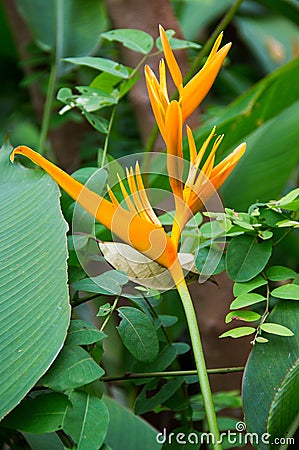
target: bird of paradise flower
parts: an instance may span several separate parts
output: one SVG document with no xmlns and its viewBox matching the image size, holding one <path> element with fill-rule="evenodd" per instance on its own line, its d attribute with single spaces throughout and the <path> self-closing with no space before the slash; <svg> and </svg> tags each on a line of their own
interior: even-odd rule
<svg viewBox="0 0 299 450">
<path fill-rule="evenodd" d="M 168 175 L 175 202 L 175 215 L 170 237 L 164 230 L 147 197 L 138 163 L 136 163 L 135 172 L 132 167 L 127 173 L 128 190 L 120 179 L 119 183 L 124 199 L 123 207 L 108 186 L 110 201 L 93 192 L 42 156 L 26 146 L 20 146 L 14 149 L 11 155 L 12 163 L 16 154 L 24 155 L 42 168 L 73 198 L 89 213 L 109 229 L 124 242 L 167 269 L 171 275 L 182 300 L 185 311 L 202 394 L 203 396 L 209 429 L 215 438 L 214 449 L 221 449 L 218 429 L 198 326 L 191 298 L 184 278 L 184 274 L 178 256 L 178 248 L 182 230 L 193 214 L 199 211 L 203 204 L 222 184 L 234 168 L 245 151 L 246 145 L 242 143 L 215 167 L 215 154 L 224 136 L 217 137 L 209 152 L 208 148 L 215 133 L 215 127 L 200 148 L 196 149 L 196 144 L 190 127 L 186 126 L 186 131 L 190 157 L 190 168 L 185 183 L 183 179 L 183 165 L 179 163 L 183 157 L 182 145 L 183 133 L 183 124 L 208 93 L 232 44 L 227 44 L 219 49 L 222 38 L 222 33 L 218 38 L 203 68 L 184 86 L 182 74 L 174 55 L 164 29 L 160 25 L 160 34 L 163 50 L 168 68 L 179 95 L 178 100 L 170 100 L 167 87 L 165 62 L 161 59 L 159 82 L 149 66 L 145 66 L 145 76 L 151 105 L 160 131 L 166 145 Z M 198 169 L 204 159 L 204 164 Z"/>
</svg>

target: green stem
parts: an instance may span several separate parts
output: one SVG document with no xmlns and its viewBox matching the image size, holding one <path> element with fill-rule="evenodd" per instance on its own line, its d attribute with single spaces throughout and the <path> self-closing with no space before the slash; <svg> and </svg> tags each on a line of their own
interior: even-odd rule
<svg viewBox="0 0 299 450">
<path fill-rule="evenodd" d="M 178 371 L 170 371 L 154 372 L 136 373 L 128 372 L 124 374 L 117 376 L 106 376 L 101 378 L 101 381 L 106 382 L 123 381 L 127 381 L 136 379 L 151 378 L 161 377 L 166 378 L 177 377 L 194 376 L 198 374 L 197 370 L 188 370 L 186 371 L 180 370 Z M 207 373 L 212 374 L 218 374 L 223 375 L 231 373 L 242 372 L 244 369 L 244 367 L 233 367 L 231 368 L 223 368 L 207 369 Z"/>
<path fill-rule="evenodd" d="M 177 289 L 181 298 L 185 313 L 190 335 L 192 347 L 196 365 L 199 382 L 209 428 L 209 432 L 213 434 L 213 450 L 221 450 L 220 438 L 216 415 L 213 402 L 212 396 L 202 345 L 195 312 L 190 294 L 184 279 L 181 279 L 177 284 L 176 282 Z"/>
<path fill-rule="evenodd" d="M 77 297 L 71 300 L 71 305 L 73 308 L 78 306 L 91 300 L 95 300 L 95 299 L 103 297 L 103 294 L 102 294 L 96 293 L 98 294 L 93 294 L 78 298 Z"/>
<path fill-rule="evenodd" d="M 114 118 L 115 116 L 115 112 L 116 108 L 114 107 L 111 114 L 108 126 L 107 134 L 105 140 L 103 152 L 101 164 L 101 168 L 103 168 L 105 164 L 106 157 L 108 149 L 108 145 L 110 136 L 111 130 L 113 123 Z"/>
<path fill-rule="evenodd" d="M 192 67 L 184 79 L 184 83 L 187 83 L 200 68 L 201 67 L 203 58 L 209 53 L 213 46 L 216 39 L 221 32 L 225 29 L 232 19 L 236 13 L 240 6 L 243 0 L 236 0 L 232 6 L 228 11 L 215 29 L 210 37 L 206 42 L 204 46 L 202 47 L 193 63 Z"/>
<path fill-rule="evenodd" d="M 62 430 L 58 430 L 57 429 L 56 434 L 65 448 L 72 449 L 73 449 L 75 444 L 69 436 Z"/>
<path fill-rule="evenodd" d="M 51 114 L 56 82 L 58 66 L 57 68 L 56 60 L 52 64 L 49 79 L 47 91 L 45 104 L 40 135 L 39 142 L 39 153 L 44 155 L 46 142 L 49 130 Z"/>
<path fill-rule="evenodd" d="M 113 313 L 117 305 L 119 298 L 119 296 L 117 296 L 114 301 L 113 306 L 112 304 L 111 309 L 108 315 L 105 319 L 100 329 L 101 332 L 103 332 Z"/>
</svg>

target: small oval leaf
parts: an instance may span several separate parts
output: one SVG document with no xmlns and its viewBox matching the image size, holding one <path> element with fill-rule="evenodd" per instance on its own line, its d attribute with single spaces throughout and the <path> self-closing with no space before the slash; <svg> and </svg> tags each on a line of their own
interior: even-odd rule
<svg viewBox="0 0 299 450">
<path fill-rule="evenodd" d="M 234 300 L 233 301 L 230 306 L 230 309 L 236 309 L 241 308 L 258 303 L 267 299 L 263 296 L 259 294 L 255 293 L 245 293 L 247 294 L 242 294 L 239 296 Z"/>
<path fill-rule="evenodd" d="M 249 281 L 260 273 L 266 265 L 272 253 L 272 245 L 269 239 L 259 242 L 257 238 L 253 236 L 242 235 L 240 236 L 233 237 L 228 246 L 226 257 L 226 267 L 229 277 L 236 282 L 242 282 Z"/>
<path fill-rule="evenodd" d="M 233 311 L 227 314 L 225 320 L 226 323 L 228 323 L 232 321 L 233 320 L 240 320 L 248 322 L 256 321 L 257 320 L 261 317 L 260 314 L 257 313 L 253 311 L 249 311 L 239 310 L 237 311 Z"/>
<path fill-rule="evenodd" d="M 264 331 L 268 333 L 274 334 L 282 336 L 293 336 L 294 334 L 290 329 L 286 327 L 276 323 L 267 323 L 269 322 L 262 324 L 260 328 Z"/>
<path fill-rule="evenodd" d="M 297 275 L 295 271 L 289 268 L 282 266 L 276 265 L 278 266 L 273 266 L 269 268 L 266 272 L 267 277 L 272 281 L 280 281 L 290 279 L 294 279 Z"/>
<path fill-rule="evenodd" d="M 119 42 L 126 47 L 132 50 L 143 54 L 147 54 L 151 51 L 154 44 L 154 41 L 151 35 L 141 30 L 135 29 L 115 29 L 117 30 L 112 30 L 101 34 L 101 36 L 110 41 L 114 41 Z"/>
<path fill-rule="evenodd" d="M 121 320 L 118 329 L 122 341 L 131 354 L 139 361 L 144 362 L 151 362 L 156 358 L 159 352 L 159 343 L 155 327 L 151 319 L 138 309 L 131 307 L 122 307 L 118 309 Z"/>
<path fill-rule="evenodd" d="M 235 283 L 233 288 L 233 292 L 235 296 L 237 296 L 250 292 L 263 285 L 267 284 L 267 280 L 260 275 L 258 275 L 258 276 L 249 281 L 241 283 Z"/>
<path fill-rule="evenodd" d="M 236 338 L 237 338 L 249 335 L 255 333 L 256 329 L 252 327 L 239 327 L 227 331 L 219 336 L 219 338 L 229 337 Z"/>
<path fill-rule="evenodd" d="M 283 299 L 295 300 L 299 300 L 299 285 L 295 284 L 287 284 L 285 285 L 284 285 L 274 289 L 271 293 L 272 296 L 275 297 Z"/>
</svg>

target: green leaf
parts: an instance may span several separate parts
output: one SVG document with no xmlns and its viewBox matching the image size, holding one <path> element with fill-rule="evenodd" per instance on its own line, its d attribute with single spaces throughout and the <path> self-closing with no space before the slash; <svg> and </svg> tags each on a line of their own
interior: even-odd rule
<svg viewBox="0 0 299 450">
<path fill-rule="evenodd" d="M 159 354 L 155 360 L 151 363 L 147 363 L 137 362 L 134 366 L 134 371 L 138 373 L 147 372 L 158 372 L 165 371 L 167 367 L 168 367 L 172 364 L 179 352 L 177 348 L 176 344 L 167 345 Z M 143 384 L 146 382 L 152 380 L 149 378 L 145 379 L 135 380 L 135 385 Z"/>
<path fill-rule="evenodd" d="M 132 50 L 140 53 L 145 54 L 149 53 L 152 49 L 154 42 L 152 36 L 145 32 L 137 29 L 116 29 L 104 33 L 103 32 L 101 36 L 110 41 L 115 41 L 119 42 L 126 47 Z"/>
<path fill-rule="evenodd" d="M 89 323 L 82 320 L 71 320 L 71 321 L 66 340 L 65 345 L 89 345 L 99 341 L 106 337 L 104 333 L 100 331 L 93 325 Z"/>
<path fill-rule="evenodd" d="M 163 327 L 170 327 L 174 325 L 178 321 L 178 317 L 177 316 L 169 315 L 159 315 L 159 320 L 160 320 Z"/>
<path fill-rule="evenodd" d="M 299 195 L 299 188 L 297 188 L 291 191 L 286 195 L 276 202 L 275 201 L 276 205 L 281 207 L 286 206 L 290 203 L 294 201 Z"/>
<path fill-rule="evenodd" d="M 261 316 L 257 313 L 253 311 L 249 311 L 237 310 L 238 311 L 233 311 L 227 314 L 225 318 L 225 323 L 228 323 L 232 321 L 233 320 L 241 320 L 249 322 L 258 320 Z"/>
<path fill-rule="evenodd" d="M 181 386 L 184 381 L 183 376 L 178 378 L 173 378 L 168 380 L 157 393 L 149 397 L 148 395 L 148 391 L 156 387 L 156 381 L 158 380 L 153 380 L 144 386 L 141 392 L 138 396 L 135 402 L 135 413 L 139 415 L 155 409 L 157 407 L 161 405 L 167 400 L 175 394 Z"/>
<path fill-rule="evenodd" d="M 94 115 L 96 114 L 89 113 L 85 111 L 84 114 L 84 115 L 90 124 L 98 131 L 104 134 L 107 134 L 108 132 L 108 122 L 105 118 Z"/>
<path fill-rule="evenodd" d="M 128 449 L 161 450 L 161 445 L 156 441 L 157 432 L 154 428 L 141 418 L 133 414 L 133 412 L 121 405 L 111 398 L 103 395 L 103 400 L 107 407 L 111 418 L 108 429 L 107 435 L 105 441 L 112 449 Z M 129 432 L 124 433 L 124 430 L 129 430 Z"/>
<path fill-rule="evenodd" d="M 266 300 L 267 299 L 263 296 L 259 294 L 255 293 L 247 293 L 239 295 L 235 300 L 233 300 L 230 306 L 230 309 L 236 309 L 246 307 Z"/>
<path fill-rule="evenodd" d="M 122 286 L 128 282 L 128 276 L 122 272 L 115 270 L 110 270 L 100 275 L 95 277 L 87 278 L 77 281 L 79 282 L 74 283 L 73 287 L 77 290 L 108 295 L 120 295 L 122 290 Z"/>
<path fill-rule="evenodd" d="M 266 276 L 272 281 L 280 281 L 290 279 L 294 279 L 297 275 L 295 271 L 289 268 L 282 266 L 271 266 L 266 272 Z"/>
<path fill-rule="evenodd" d="M 176 38 L 173 37 L 176 31 L 172 30 L 166 30 L 166 34 L 168 38 L 170 45 L 173 50 L 178 50 L 192 48 L 196 49 L 200 49 L 202 47 L 199 44 L 194 42 Z M 155 42 L 157 48 L 161 51 L 162 51 L 162 46 L 161 39 L 162 38 L 158 37 Z"/>
<path fill-rule="evenodd" d="M 77 450 L 98 450 L 104 442 L 107 432 L 109 424 L 109 413 L 105 404 L 102 400 L 83 391 L 75 391 L 70 394 L 69 399 L 72 405 L 67 410 L 63 426 L 63 430 L 69 435 L 75 443 Z"/>
<path fill-rule="evenodd" d="M 265 343 L 269 342 L 269 340 L 263 337 L 259 336 L 257 336 L 255 340 L 256 342 L 261 343 Z"/>
<path fill-rule="evenodd" d="M 275 438 L 279 438 L 282 436 L 287 436 L 290 438 L 294 434 L 298 427 L 299 395 L 298 397 L 299 385 L 299 360 L 297 360 L 287 373 L 274 397 L 269 413 L 268 426 L 268 431 L 271 435 L 271 441 L 275 443 Z M 276 444 L 270 444 L 270 449 L 277 449 Z"/>
<path fill-rule="evenodd" d="M 299 38 L 299 34 L 297 26 L 281 15 L 275 15 L 265 14 L 258 17 L 240 17 L 236 19 L 236 24 L 243 39 L 246 43 L 264 69 L 264 71 L 269 73 L 292 59 L 293 55 L 292 42 Z M 250 36 L 255 36 L 255 39 L 250 39 Z"/>
<path fill-rule="evenodd" d="M 27 432 L 40 434 L 47 433 L 61 429 L 66 411 L 69 405 L 69 401 L 66 395 L 58 393 L 45 393 L 39 395 L 34 398 L 28 398 L 24 400 L 1 422 L 1 426 L 8 428 L 16 429 Z"/>
<path fill-rule="evenodd" d="M 129 68 L 111 60 L 99 57 L 90 57 L 86 56 L 88 57 L 66 58 L 63 60 L 67 62 L 76 65 L 81 65 L 93 68 L 97 70 L 112 74 L 121 78 L 125 79 L 129 78 L 131 70 Z"/>
<path fill-rule="evenodd" d="M 124 307 L 118 308 L 118 312 L 121 318 L 121 321 L 118 327 L 118 331 L 122 341 L 129 351 L 138 361 L 147 362 L 151 362 L 158 356 L 159 350 L 159 343 L 157 334 L 153 323 L 150 318 L 138 309 L 127 306 L 122 306 Z"/>
<path fill-rule="evenodd" d="M 286 327 L 276 323 L 265 322 L 267 323 L 263 323 L 260 327 L 261 330 L 271 334 L 275 334 L 281 336 L 293 336 L 294 334 L 290 329 Z"/>
<path fill-rule="evenodd" d="M 64 450 L 65 448 L 62 443 L 61 441 L 55 433 L 35 434 L 24 432 L 22 434 L 25 438 L 28 443 L 29 443 L 30 447 L 31 450 L 41 450 L 39 449 L 48 450 Z"/>
<path fill-rule="evenodd" d="M 249 281 L 242 283 L 234 283 L 233 292 L 235 296 L 237 296 L 250 292 L 255 289 L 259 287 L 267 284 L 267 281 L 263 276 L 259 275 L 258 276 L 254 278 Z"/>
<path fill-rule="evenodd" d="M 198 36 L 198 30 L 206 29 L 207 26 L 221 18 L 224 13 L 228 10 L 233 2 L 233 0 L 222 0 L 220 3 L 219 0 L 210 0 L 206 1 L 201 1 L 200 6 L 200 14 L 195 14 L 196 10 L 195 9 L 198 3 L 191 2 L 189 1 L 177 4 L 177 1 L 172 5 L 180 10 L 176 13 L 178 13 L 180 18 L 180 25 L 182 26 L 183 34 L 189 39 L 196 39 Z"/>
<path fill-rule="evenodd" d="M 82 386 L 102 377 L 104 371 L 90 356 L 87 351 L 78 346 L 72 345 L 67 345 L 62 350 L 51 368 L 44 376 L 41 380 L 41 383 L 46 386 L 55 390 L 60 390 L 60 391 L 72 389 Z"/>
<path fill-rule="evenodd" d="M 295 284 L 286 284 L 274 289 L 271 293 L 272 296 L 283 299 L 295 300 L 299 300 L 299 285 Z"/>
<path fill-rule="evenodd" d="M 226 257 L 226 269 L 229 276 L 234 282 L 243 282 L 248 281 L 255 277 L 264 269 L 272 253 L 272 247 L 271 242 L 267 240 L 260 242 L 255 237 L 246 235 L 238 236 L 232 238 L 228 245 Z"/>
<path fill-rule="evenodd" d="M 111 311 L 111 304 L 109 303 L 105 303 L 105 304 L 100 306 L 99 310 L 96 316 L 99 317 L 104 317 L 108 315 Z"/>
<path fill-rule="evenodd" d="M 68 300 L 66 261 L 67 257 L 66 242 L 67 226 L 61 214 L 59 202 L 59 192 L 57 186 L 48 175 L 38 170 L 27 169 L 16 163 L 12 165 L 9 160 L 9 155 L 12 149 L 7 143 L 0 151 L 0 227 L 1 231 L 0 250 L 1 271 L 0 276 L 0 326 L 1 330 L 0 343 L 1 360 L 0 377 L 1 390 L 0 395 L 0 419 L 17 405 L 53 362 L 63 344 L 69 323 L 70 311 Z"/>
<path fill-rule="evenodd" d="M 292 21 L 297 25 L 299 21 L 299 9 L 298 4 L 299 3 L 288 0 L 282 0 L 278 2 L 274 2 L 271 0 L 259 0 L 259 3 L 262 4 L 274 12 L 274 13 L 285 16 L 287 18 Z"/>
<path fill-rule="evenodd" d="M 298 358 L 299 348 L 299 306 L 298 302 L 291 302 L 279 302 L 272 311 L 268 318 L 270 322 L 281 324 L 294 331 L 294 336 L 285 339 L 280 336 L 272 335 L 267 345 L 255 345 L 252 350 L 246 365 L 243 381 L 243 389 L 242 398 L 247 427 L 247 431 L 253 433 L 257 433 L 259 438 L 259 450 L 267 450 L 267 445 L 261 439 L 262 435 L 267 432 L 270 409 L 274 399 L 282 383 L 290 369 L 295 365 Z M 285 437 L 283 428 L 279 437 Z M 288 408 L 288 402 L 284 406 Z"/>
<path fill-rule="evenodd" d="M 217 250 L 212 247 L 205 247 L 198 250 L 196 254 L 195 263 L 197 268 L 201 275 L 207 276 L 211 276 L 211 275 L 220 273 L 225 270 L 225 259 L 223 253 Z"/>
<path fill-rule="evenodd" d="M 236 338 L 237 338 L 249 335 L 255 333 L 256 329 L 252 327 L 239 327 L 227 331 L 220 335 L 219 338 L 229 337 Z"/>
<path fill-rule="evenodd" d="M 71 55 L 78 56 L 90 54 L 97 47 L 100 34 L 106 27 L 107 21 L 107 17 L 104 6 L 96 0 L 66 0 L 59 2 L 52 0 L 47 1 L 43 6 L 42 15 L 41 13 L 39 0 L 18 0 L 17 3 L 18 10 L 29 25 L 30 30 L 37 44 L 44 49 L 53 50 L 57 47 L 58 57 L 60 58 Z"/>
<path fill-rule="evenodd" d="M 277 226 L 280 227 L 291 227 L 298 228 L 299 226 L 299 221 L 289 220 L 285 219 L 287 220 L 283 220 L 279 222 L 277 222 Z"/>
<path fill-rule="evenodd" d="M 147 362 L 151 362 L 157 357 L 159 350 L 159 343 L 156 330 L 150 318 L 138 309 L 131 307 L 122 307 L 117 309 L 121 319 L 118 330 L 123 343 L 130 352 L 138 361 Z"/>
</svg>

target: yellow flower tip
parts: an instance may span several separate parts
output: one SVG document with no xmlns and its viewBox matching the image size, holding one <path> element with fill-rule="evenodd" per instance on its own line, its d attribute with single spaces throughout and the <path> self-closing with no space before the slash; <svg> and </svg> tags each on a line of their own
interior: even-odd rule
<svg viewBox="0 0 299 450">
<path fill-rule="evenodd" d="M 144 70 L 146 76 L 150 78 L 153 74 L 153 72 L 151 68 L 150 69 L 149 65 L 145 65 Z"/>
<path fill-rule="evenodd" d="M 241 143 L 232 153 L 235 157 L 236 162 L 242 157 L 246 150 L 246 143 L 244 142 L 245 143 Z"/>
<path fill-rule="evenodd" d="M 13 150 L 10 155 L 10 159 L 11 163 L 14 163 L 16 153 L 17 154 L 26 155 L 28 149 L 28 151 L 32 150 L 28 147 L 24 146 L 19 146 L 14 149 Z"/>
</svg>

